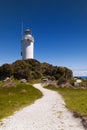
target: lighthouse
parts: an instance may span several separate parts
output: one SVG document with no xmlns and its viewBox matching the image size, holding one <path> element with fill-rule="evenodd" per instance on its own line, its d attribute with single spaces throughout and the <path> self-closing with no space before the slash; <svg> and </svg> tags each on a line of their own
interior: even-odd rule
<svg viewBox="0 0 87 130">
<path fill-rule="evenodd" d="M 34 57 L 34 39 L 32 35 L 31 30 L 27 29 L 24 31 L 24 35 L 21 41 L 22 41 L 22 52 L 21 53 L 23 61 L 25 59 L 33 59 Z"/>
</svg>

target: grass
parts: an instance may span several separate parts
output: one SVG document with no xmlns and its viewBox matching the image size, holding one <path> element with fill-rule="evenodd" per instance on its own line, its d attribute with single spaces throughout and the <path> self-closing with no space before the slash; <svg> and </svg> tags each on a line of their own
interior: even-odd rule
<svg viewBox="0 0 87 130">
<path fill-rule="evenodd" d="M 6 88 L 0 87 L 0 120 L 10 115 L 11 115 L 16 111 L 17 111 L 22 108 L 33 103 L 34 103 L 35 100 L 42 97 L 42 93 L 38 90 L 30 85 L 22 83 L 18 83 L 16 87 L 12 87 Z"/>
<path fill-rule="evenodd" d="M 30 80 L 29 82 L 30 84 L 34 84 L 41 83 L 41 79 L 37 79 L 35 80 Z"/>
<path fill-rule="evenodd" d="M 46 88 L 53 90 L 54 90 L 60 93 L 64 99 L 65 100 L 66 106 L 70 111 L 78 113 L 78 114 L 87 116 L 87 89 L 78 89 L 64 88 L 56 88 L 53 86 L 47 86 Z"/>
</svg>

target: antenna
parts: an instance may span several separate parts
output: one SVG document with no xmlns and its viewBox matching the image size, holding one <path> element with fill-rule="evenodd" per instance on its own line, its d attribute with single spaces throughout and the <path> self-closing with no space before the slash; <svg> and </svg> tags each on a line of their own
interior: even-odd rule
<svg viewBox="0 0 87 130">
<path fill-rule="evenodd" d="M 22 19 L 21 28 L 21 36 L 23 39 L 23 21 Z"/>
<path fill-rule="evenodd" d="M 22 19 L 21 26 L 21 42 L 22 42 L 23 34 L 23 21 Z M 22 55 L 22 43 L 21 44 L 21 57 Z"/>
</svg>

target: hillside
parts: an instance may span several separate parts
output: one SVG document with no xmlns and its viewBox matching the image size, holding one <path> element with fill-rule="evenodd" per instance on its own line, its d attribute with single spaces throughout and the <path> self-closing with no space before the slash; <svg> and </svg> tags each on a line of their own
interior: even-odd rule
<svg viewBox="0 0 87 130">
<path fill-rule="evenodd" d="M 7 77 L 14 77 L 16 79 L 25 79 L 29 81 L 30 80 L 37 79 L 46 78 L 54 80 L 54 79 L 58 80 L 59 78 L 64 77 L 66 79 L 70 79 L 72 76 L 72 71 L 69 69 L 65 67 L 62 67 L 54 66 L 50 64 L 43 62 L 45 63 L 40 63 L 40 62 L 34 59 L 30 59 L 26 60 L 18 60 L 11 64 L 7 64 L 7 63 L 2 65 L 1 67 L 0 65 L 0 80 L 2 80 L 6 78 Z"/>
</svg>

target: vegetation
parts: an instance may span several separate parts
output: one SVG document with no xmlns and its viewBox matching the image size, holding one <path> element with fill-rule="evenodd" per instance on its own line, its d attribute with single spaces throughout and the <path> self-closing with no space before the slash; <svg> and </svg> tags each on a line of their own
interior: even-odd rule
<svg viewBox="0 0 87 130">
<path fill-rule="evenodd" d="M 38 90 L 31 86 L 32 85 L 22 83 L 18 83 L 17 86 L 12 87 L 12 86 L 7 87 L 3 87 L 1 83 L 0 90 L 0 120 L 3 118 L 8 116 L 12 114 L 16 111 L 28 105 L 29 105 L 34 102 L 34 101 L 42 96 L 42 93 Z"/>
<path fill-rule="evenodd" d="M 46 88 L 57 91 L 58 92 L 62 95 L 66 103 L 66 107 L 72 111 L 78 113 L 78 114 L 87 116 L 87 89 L 79 89 L 65 88 L 57 88 L 53 86 L 46 86 Z"/>
<path fill-rule="evenodd" d="M 0 67 L 0 80 L 2 80 L 6 78 L 7 77 L 14 77 L 14 78 L 19 80 L 20 79 L 25 79 L 29 81 L 32 80 L 40 79 L 44 77 L 46 78 L 53 79 L 51 80 L 55 79 L 57 80 L 62 77 L 66 79 L 67 79 L 67 80 L 72 78 L 72 71 L 65 67 L 61 67 L 53 66 L 47 63 L 41 63 L 38 61 L 34 59 L 29 59 L 27 60 L 18 60 L 11 64 L 5 64 L 1 66 Z"/>
<path fill-rule="evenodd" d="M 62 77 L 66 80 L 68 80 L 72 78 L 72 71 L 65 67 L 61 67 L 53 66 L 47 63 L 41 63 L 38 61 L 34 59 L 29 59 L 27 60 L 18 60 L 11 64 L 7 64 L 7 63 L 0 66 L 0 119 L 1 119 L 12 114 L 15 111 L 19 110 L 21 108 L 34 102 L 34 101 L 42 96 L 42 93 L 38 90 L 32 87 L 29 83 L 34 84 L 32 83 L 36 83 L 36 81 L 40 82 L 40 79 L 47 78 L 53 80 L 57 80 L 61 78 Z M 22 80 L 24 79 L 28 81 L 30 82 L 24 83 L 20 83 L 21 78 Z"/>
<path fill-rule="evenodd" d="M 66 84 L 67 83 L 67 79 L 63 78 L 65 77 L 60 77 L 57 83 L 57 85 Z"/>
</svg>

